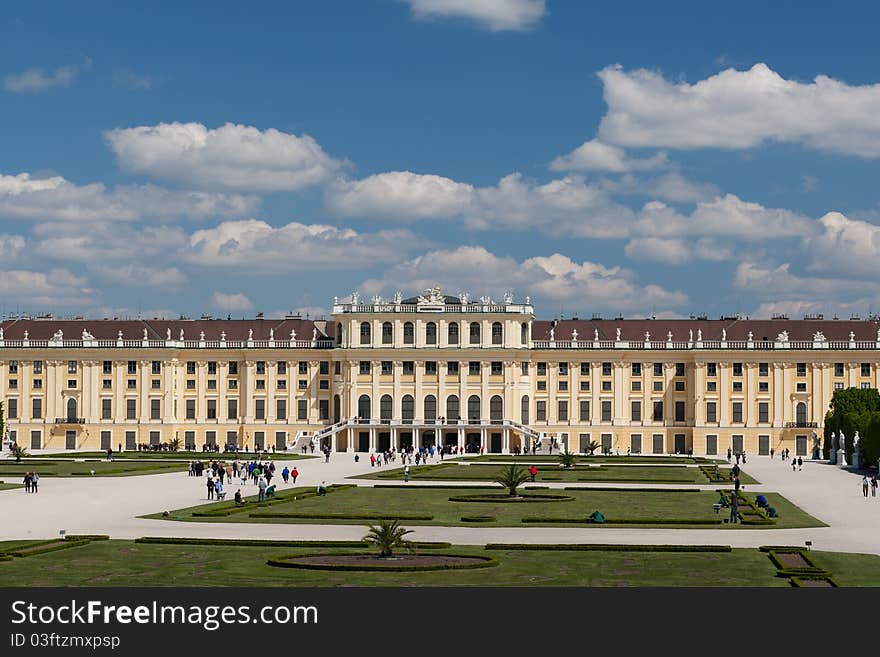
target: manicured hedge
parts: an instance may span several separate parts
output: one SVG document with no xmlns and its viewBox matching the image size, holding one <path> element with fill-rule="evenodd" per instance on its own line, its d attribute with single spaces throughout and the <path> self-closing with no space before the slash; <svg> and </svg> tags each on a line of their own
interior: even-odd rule
<svg viewBox="0 0 880 657">
<path fill-rule="evenodd" d="M 4 554 L 0 554 L 0 561 L 10 561 L 14 558 L 11 554 L 7 554 L 3 553 Z"/>
<path fill-rule="evenodd" d="M 621 477 L 619 478 L 615 477 L 612 481 L 620 483 L 640 483 L 652 480 L 649 478 L 625 478 Z M 692 479 L 668 479 L 663 481 L 666 483 L 694 483 Z M 598 480 L 591 478 L 578 478 L 577 481 L 582 482 L 593 482 Z M 601 479 L 602 482 L 608 482 L 609 480 L 605 479 Z"/>
<path fill-rule="evenodd" d="M 524 491 L 525 490 L 550 490 L 550 486 L 533 486 L 529 485 L 527 486 L 523 486 Z"/>
<path fill-rule="evenodd" d="M 769 557 L 776 567 L 781 571 L 789 570 L 796 571 L 802 571 L 819 570 L 819 567 L 808 554 L 806 548 L 774 548 L 767 551 Z M 784 565 L 782 561 L 779 557 L 780 554 L 797 554 L 804 559 L 808 565 L 803 567 L 792 567 Z"/>
<path fill-rule="evenodd" d="M 314 555 L 298 554 L 300 555 L 289 555 L 267 560 L 267 565 L 277 567 L 316 570 L 351 571 L 368 572 L 372 571 L 385 572 L 428 571 L 443 570 L 466 570 L 493 567 L 499 565 L 495 558 L 472 555 L 448 555 L 440 554 L 436 556 L 468 557 L 481 560 L 470 564 L 455 565 L 447 564 L 431 566 L 425 565 L 421 566 L 409 565 L 411 566 L 389 564 L 370 567 L 366 568 L 353 565 L 343 564 L 334 565 L 328 564 L 296 564 L 284 560 Z M 324 556 L 336 556 L 331 553 Z"/>
<path fill-rule="evenodd" d="M 65 536 L 65 540 L 86 540 L 93 541 L 108 540 L 110 539 L 109 535 L 86 535 L 70 534 Z"/>
<path fill-rule="evenodd" d="M 793 587 L 803 587 L 807 586 L 803 582 L 806 580 L 819 580 L 828 582 L 833 588 L 839 588 L 839 585 L 830 574 L 825 576 L 820 576 L 796 575 L 791 577 L 790 582 Z"/>
<path fill-rule="evenodd" d="M 358 548 L 367 547 L 367 543 L 363 541 L 325 540 L 279 540 L 257 539 L 225 539 L 203 538 L 169 537 L 142 537 L 135 539 L 134 543 L 189 545 L 242 547 L 301 547 Z M 447 542 L 414 541 L 409 544 L 418 549 L 449 549 L 452 545 Z"/>
<path fill-rule="evenodd" d="M 731 552 L 731 546 L 715 545 L 650 545 L 614 544 L 518 544 L 490 543 L 485 546 L 485 550 L 512 550 L 557 551 L 620 551 L 643 552 Z"/>
<path fill-rule="evenodd" d="M 461 517 L 461 522 L 477 523 L 490 522 L 494 522 L 498 519 L 494 516 L 487 515 L 485 516 L 465 516 Z"/>
<path fill-rule="evenodd" d="M 499 490 L 501 486 L 481 485 L 452 485 L 406 484 L 376 484 L 371 488 L 396 489 L 422 489 L 453 490 L 472 489 Z"/>
<path fill-rule="evenodd" d="M 623 491 L 630 493 L 667 493 L 671 492 L 680 493 L 697 493 L 704 492 L 699 489 L 695 488 L 680 489 L 668 488 L 640 488 L 636 489 L 616 487 L 587 487 L 579 486 L 577 487 L 569 486 L 562 489 L 565 490 L 588 491 L 620 492 Z"/>
<path fill-rule="evenodd" d="M 389 520 L 412 521 L 428 521 L 433 520 L 433 515 L 375 514 L 349 514 L 295 513 L 252 513 L 247 517 L 265 519 L 281 518 L 300 519 L 319 519 L 328 520 L 332 519 L 351 520 Z"/>
<path fill-rule="evenodd" d="M 574 518 L 527 517 L 523 517 L 520 522 L 527 523 L 588 524 L 628 524 L 651 525 L 714 525 L 723 523 L 721 518 L 717 520 L 713 519 L 706 520 L 700 519 L 643 519 L 621 518 L 617 519 L 607 518 L 601 523 L 596 523 L 588 517 Z"/>
<path fill-rule="evenodd" d="M 455 502 L 478 503 L 509 503 L 513 504 L 536 503 L 547 502 L 545 503 L 573 501 L 573 497 L 565 495 L 550 494 L 532 495 L 522 495 L 512 498 L 506 494 L 500 493 L 495 496 L 481 495 L 450 497 L 448 501 Z M 525 501 L 521 498 L 531 498 Z"/>
<path fill-rule="evenodd" d="M 92 541 L 86 540 L 73 540 L 71 541 L 63 541 L 53 542 L 56 544 L 47 545 L 44 547 L 33 547 L 19 548 L 8 553 L 17 557 L 27 557 L 56 551 L 86 545 Z"/>
</svg>

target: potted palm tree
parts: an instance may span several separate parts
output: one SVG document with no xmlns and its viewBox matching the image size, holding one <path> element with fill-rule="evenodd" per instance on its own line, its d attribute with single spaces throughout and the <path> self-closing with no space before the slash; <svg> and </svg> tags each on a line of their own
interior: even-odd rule
<svg viewBox="0 0 880 657">
<path fill-rule="evenodd" d="M 378 525 L 371 525 L 367 534 L 363 539 L 367 543 L 375 546 L 379 551 L 379 556 L 383 558 L 388 558 L 393 556 L 393 551 L 398 548 L 409 547 L 410 542 L 404 539 L 404 536 L 413 532 L 402 527 L 398 520 L 381 520 Z"/>
<path fill-rule="evenodd" d="M 22 458 L 27 458 L 28 454 L 26 450 L 22 445 L 14 444 L 11 449 L 11 454 L 14 456 L 17 463 L 21 461 Z"/>
<path fill-rule="evenodd" d="M 600 445 L 598 441 L 592 440 L 587 446 L 588 451 L 590 456 L 593 456 L 596 449 L 597 449 L 601 446 Z"/>
<path fill-rule="evenodd" d="M 573 453 L 568 451 L 567 446 L 565 451 L 560 453 L 559 456 L 560 464 L 566 469 L 571 469 L 575 464 L 577 460 L 577 455 Z"/>
<path fill-rule="evenodd" d="M 508 489 L 510 497 L 516 497 L 518 486 L 529 480 L 530 476 L 525 469 L 515 463 L 507 466 L 501 470 L 500 474 L 496 477 L 495 482 Z"/>
</svg>

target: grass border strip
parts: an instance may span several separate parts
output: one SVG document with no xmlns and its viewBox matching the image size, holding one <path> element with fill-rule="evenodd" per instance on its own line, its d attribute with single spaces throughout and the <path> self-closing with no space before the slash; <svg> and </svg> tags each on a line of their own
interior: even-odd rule
<svg viewBox="0 0 880 657">
<path fill-rule="evenodd" d="M 422 566 L 382 565 L 370 567 L 360 567 L 351 565 L 339 564 L 334 565 L 328 564 L 323 565 L 319 564 L 292 563 L 285 560 L 316 555 L 307 554 L 287 555 L 266 560 L 267 565 L 275 567 L 311 570 L 336 571 L 383 572 L 405 572 L 455 570 L 470 570 L 498 566 L 498 561 L 493 557 L 487 557 L 480 555 L 449 555 L 440 553 L 432 556 L 466 557 L 479 560 L 474 563 L 456 566 L 449 564 L 445 564 L 433 566 Z M 322 556 L 347 556 L 352 553 L 330 553 Z"/>
<path fill-rule="evenodd" d="M 490 543 L 485 545 L 485 550 L 536 551 L 603 551 L 616 552 L 620 551 L 643 552 L 732 552 L 732 547 L 728 545 L 702 545 L 626 544 L 542 544 Z"/>
</svg>

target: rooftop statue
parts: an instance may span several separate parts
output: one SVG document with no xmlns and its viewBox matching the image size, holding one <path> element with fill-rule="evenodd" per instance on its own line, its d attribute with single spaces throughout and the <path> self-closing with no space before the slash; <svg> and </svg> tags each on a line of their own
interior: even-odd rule
<svg viewBox="0 0 880 657">
<path fill-rule="evenodd" d="M 93 335 L 87 330 L 83 328 L 82 335 L 82 340 L 85 341 L 90 341 L 95 339 Z"/>
<path fill-rule="evenodd" d="M 789 335 L 787 331 L 788 330 L 783 330 L 782 332 L 777 335 L 776 341 L 785 342 L 789 341 Z"/>
<path fill-rule="evenodd" d="M 51 338 L 55 341 L 62 341 L 63 339 L 63 331 L 60 329 L 53 334 L 53 338 Z"/>
<path fill-rule="evenodd" d="M 826 338 L 823 333 L 824 332 L 818 331 L 814 333 L 813 340 L 815 342 L 826 342 Z"/>
</svg>

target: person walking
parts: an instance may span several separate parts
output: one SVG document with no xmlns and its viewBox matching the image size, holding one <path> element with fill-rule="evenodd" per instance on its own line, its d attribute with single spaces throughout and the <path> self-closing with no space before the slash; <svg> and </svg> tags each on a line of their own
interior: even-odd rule
<svg viewBox="0 0 880 657">
<path fill-rule="evenodd" d="M 876 474 L 873 474 L 871 480 L 871 487 L 872 497 L 876 497 L 877 495 L 878 482 Z"/>
<path fill-rule="evenodd" d="M 775 450 L 772 447 L 770 450 L 770 456 L 772 460 L 774 457 Z"/>
<path fill-rule="evenodd" d="M 404 481 L 407 482 L 409 481 L 409 477 L 410 469 L 408 465 L 404 467 Z"/>
<path fill-rule="evenodd" d="M 288 467 L 286 465 L 281 472 L 282 478 L 285 484 L 287 484 L 289 480 L 290 471 Z"/>
<path fill-rule="evenodd" d="M 210 500 L 214 499 L 215 484 L 212 476 L 209 475 L 207 479 L 206 485 L 207 489 L 207 499 Z"/>
<path fill-rule="evenodd" d="M 733 479 L 734 483 L 735 495 L 737 495 L 740 489 L 741 485 L 740 478 L 737 476 Z"/>
<path fill-rule="evenodd" d="M 370 455 L 370 459 L 371 467 L 374 467 L 376 463 L 376 457 L 374 453 L 371 453 Z"/>
<path fill-rule="evenodd" d="M 867 475 L 863 475 L 862 484 L 863 494 L 866 499 L 868 497 L 869 481 L 867 477 Z"/>
<path fill-rule="evenodd" d="M 730 463 L 731 461 L 732 452 L 730 448 L 728 448 L 727 453 L 727 462 Z"/>
<path fill-rule="evenodd" d="M 532 482 L 535 482 L 537 473 L 538 471 L 535 465 L 534 464 L 529 468 L 529 472 L 531 479 Z"/>
<path fill-rule="evenodd" d="M 730 506 L 730 515 L 729 522 L 733 524 L 737 523 L 739 518 L 738 509 L 738 495 L 735 491 L 731 497 Z"/>
<path fill-rule="evenodd" d="M 795 471 L 796 471 L 797 467 L 797 461 L 796 459 L 792 459 L 792 470 Z"/>
<path fill-rule="evenodd" d="M 258 480 L 258 502 L 263 502 L 265 499 L 265 493 L 267 486 L 266 479 L 261 475 Z"/>
<path fill-rule="evenodd" d="M 798 469 L 800 471 L 802 471 L 803 461 L 802 457 L 800 456 L 797 457 Z"/>
<path fill-rule="evenodd" d="M 37 493 L 38 489 L 39 475 L 35 472 L 32 473 L 31 489 L 33 493 Z"/>
<path fill-rule="evenodd" d="M 293 484 L 296 484 L 296 480 L 299 475 L 298 469 L 295 467 L 291 470 L 290 474 L 292 481 Z"/>
</svg>

